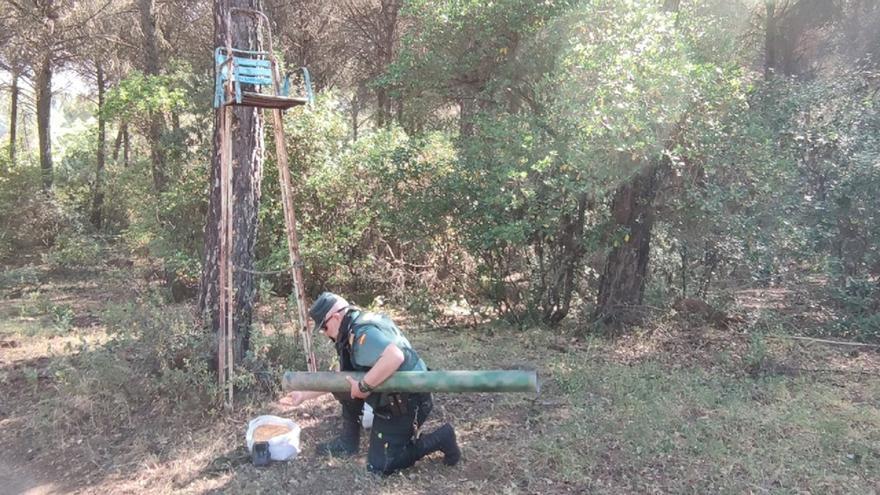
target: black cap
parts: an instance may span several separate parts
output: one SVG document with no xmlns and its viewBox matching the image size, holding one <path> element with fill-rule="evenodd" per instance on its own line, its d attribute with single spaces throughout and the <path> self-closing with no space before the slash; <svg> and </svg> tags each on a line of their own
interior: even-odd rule
<svg viewBox="0 0 880 495">
<path fill-rule="evenodd" d="M 343 298 L 331 292 L 324 292 L 317 298 L 309 310 L 309 316 L 314 320 L 315 324 L 313 328 L 313 332 L 319 330 L 332 309 L 338 311 L 344 308 L 348 307 L 348 302 Z"/>
</svg>

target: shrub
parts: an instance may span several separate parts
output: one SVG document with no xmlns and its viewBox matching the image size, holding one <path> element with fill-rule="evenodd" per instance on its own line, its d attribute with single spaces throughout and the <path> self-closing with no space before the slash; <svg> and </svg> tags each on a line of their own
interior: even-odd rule
<svg viewBox="0 0 880 495">
<path fill-rule="evenodd" d="M 59 236 L 55 245 L 51 248 L 46 256 L 47 263 L 53 268 L 70 269 L 81 269 L 94 268 L 102 262 L 102 248 L 99 242 L 90 236 L 70 231 L 65 231 Z"/>
<path fill-rule="evenodd" d="M 846 277 L 843 284 L 829 287 L 829 291 L 831 299 L 843 313 L 841 318 L 835 320 L 827 330 L 837 337 L 873 341 L 880 340 L 880 296 L 880 287 L 877 280 L 866 277 Z"/>
<path fill-rule="evenodd" d="M 41 188 L 39 167 L 24 163 L 14 169 L 0 174 L 0 259 L 8 258 L 10 255 L 52 245 L 56 237 L 71 220 L 54 196 L 44 193 Z"/>
</svg>

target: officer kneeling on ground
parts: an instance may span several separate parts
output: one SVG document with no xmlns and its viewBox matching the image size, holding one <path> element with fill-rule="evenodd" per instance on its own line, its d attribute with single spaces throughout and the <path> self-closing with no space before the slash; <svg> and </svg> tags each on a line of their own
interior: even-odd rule
<svg viewBox="0 0 880 495">
<path fill-rule="evenodd" d="M 381 393 L 372 391 L 397 371 L 427 371 L 427 366 L 393 322 L 386 316 L 364 311 L 348 303 L 344 298 L 329 292 L 322 293 L 309 310 L 309 315 L 315 322 L 315 331 L 319 328 L 334 342 L 339 359 L 340 371 L 362 371 L 367 373 L 360 382 L 348 377 L 351 387 L 350 394 L 333 394 L 342 405 L 343 426 L 340 436 L 334 440 L 317 446 L 319 454 L 343 456 L 355 454 L 358 450 L 360 430 L 359 418 L 365 401 L 373 408 L 374 417 L 368 450 L 367 467 L 369 471 L 388 475 L 397 470 L 409 467 L 424 456 L 437 451 L 443 451 L 445 465 L 456 465 L 461 455 L 453 427 L 447 423 L 431 433 L 419 435 L 419 429 L 428 417 L 433 405 L 430 393 Z M 297 406 L 306 401 L 323 395 L 328 392 L 296 391 L 281 400 L 283 404 Z"/>
</svg>

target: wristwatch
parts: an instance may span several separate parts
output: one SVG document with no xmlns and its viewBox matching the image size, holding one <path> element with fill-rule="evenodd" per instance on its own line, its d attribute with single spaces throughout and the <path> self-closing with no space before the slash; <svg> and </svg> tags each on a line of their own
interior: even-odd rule
<svg viewBox="0 0 880 495">
<path fill-rule="evenodd" d="M 358 382 L 358 387 L 360 392 L 366 394 L 371 393 L 374 389 L 375 388 L 369 385 L 363 379 Z"/>
</svg>

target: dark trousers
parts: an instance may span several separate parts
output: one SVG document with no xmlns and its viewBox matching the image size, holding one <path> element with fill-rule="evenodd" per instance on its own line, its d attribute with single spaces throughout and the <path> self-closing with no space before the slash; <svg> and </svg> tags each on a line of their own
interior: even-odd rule
<svg viewBox="0 0 880 495">
<path fill-rule="evenodd" d="M 390 402 L 400 401 L 392 406 L 380 406 L 375 409 L 368 450 L 367 469 L 371 472 L 387 475 L 411 466 L 425 454 L 415 438 L 416 431 L 427 419 L 433 407 L 430 394 L 396 394 L 396 398 L 392 397 Z M 363 401 L 350 399 L 350 395 L 334 394 L 342 405 L 344 422 L 356 421 L 363 408 Z"/>
<path fill-rule="evenodd" d="M 333 393 L 334 397 L 339 401 L 342 407 L 342 415 L 344 423 L 358 423 L 363 409 L 364 401 L 360 399 L 352 399 L 347 391 L 346 393 Z"/>
<path fill-rule="evenodd" d="M 403 411 L 398 410 L 393 411 L 389 408 L 382 408 L 374 412 L 374 418 L 371 432 L 367 463 L 367 469 L 371 472 L 387 475 L 401 469 L 408 468 L 424 455 L 415 438 L 416 431 L 427 419 L 432 409 L 433 405 L 429 394 L 404 394 L 405 407 Z"/>
</svg>

